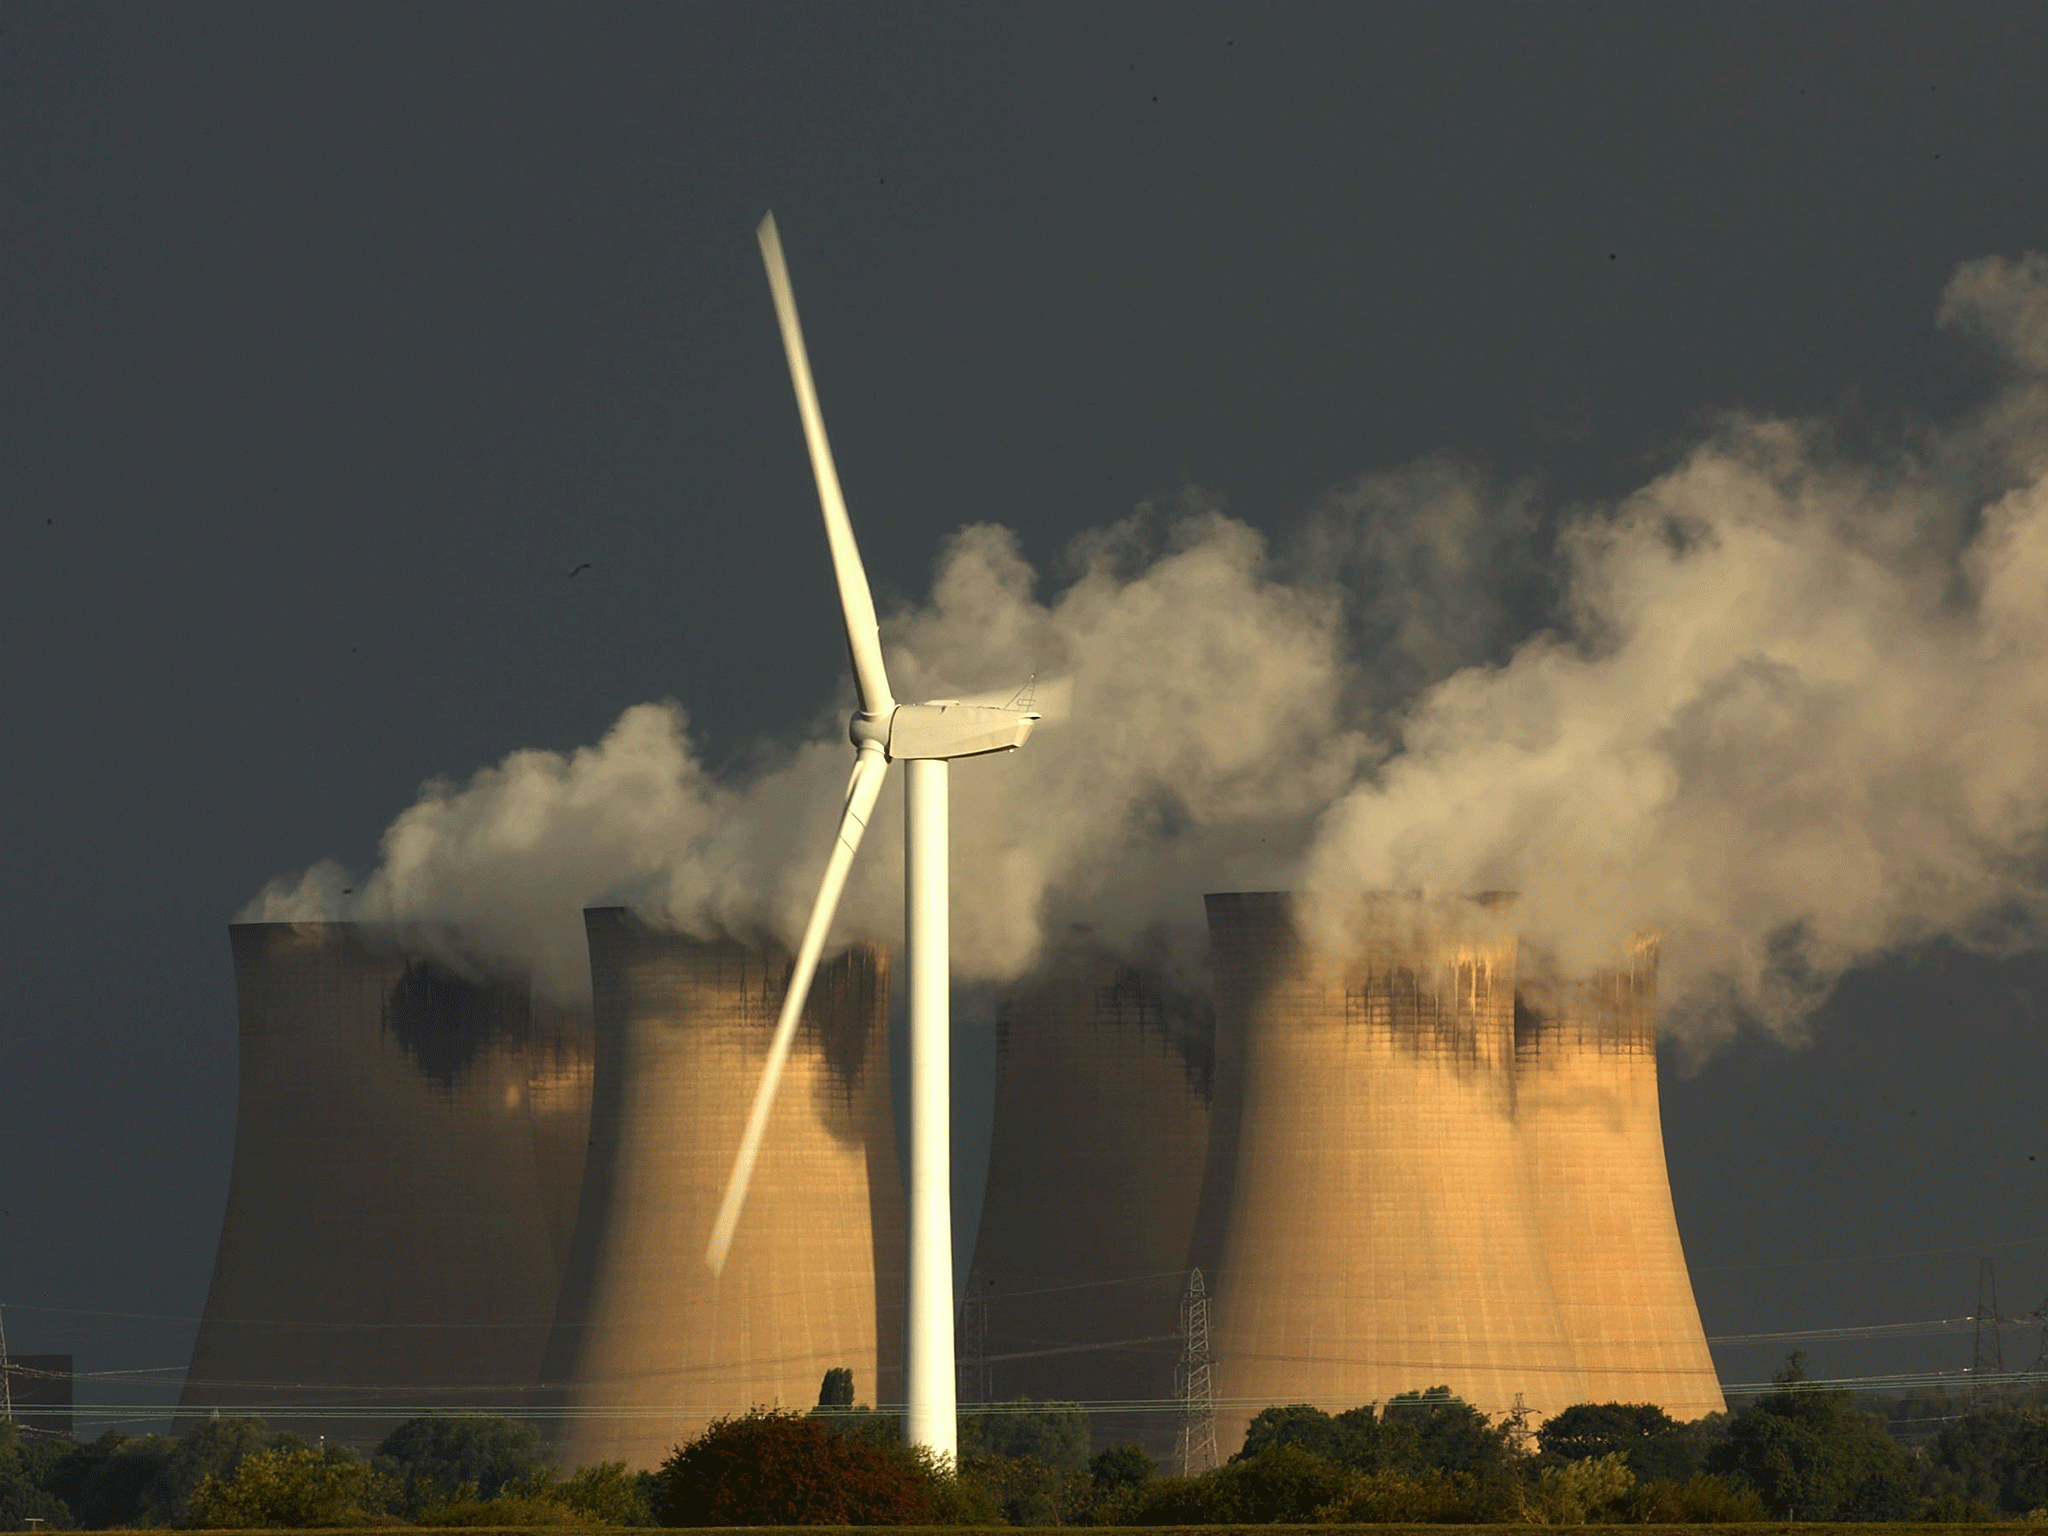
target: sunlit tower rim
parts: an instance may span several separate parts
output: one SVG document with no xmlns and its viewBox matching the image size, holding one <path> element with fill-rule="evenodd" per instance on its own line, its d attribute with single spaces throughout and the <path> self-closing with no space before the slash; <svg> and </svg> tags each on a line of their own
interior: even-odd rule
<svg viewBox="0 0 2048 1536">
<path fill-rule="evenodd" d="M 953 759 L 1015 750 L 1026 741 L 1041 714 L 1029 705 L 1029 686 L 993 696 L 898 705 L 888 683 L 871 596 L 829 446 L 777 226 L 771 212 L 757 231 L 822 511 L 859 702 L 848 733 L 857 754 L 836 836 L 798 950 L 787 994 L 704 1257 L 714 1275 L 722 1269 L 740 1221 L 797 1020 L 889 763 L 905 761 L 906 976 L 909 1001 L 909 1146 L 905 1340 L 906 1440 L 950 1460 L 957 1448 L 951 1235 L 949 1004 L 948 763 Z"/>
</svg>

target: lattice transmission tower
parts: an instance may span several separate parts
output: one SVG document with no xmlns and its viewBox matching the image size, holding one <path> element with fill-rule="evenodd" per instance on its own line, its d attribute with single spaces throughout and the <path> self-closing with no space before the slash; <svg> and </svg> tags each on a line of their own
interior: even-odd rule
<svg viewBox="0 0 2048 1536">
<path fill-rule="evenodd" d="M 1980 1258 L 1977 1305 L 1973 1315 L 1974 1331 L 1971 1373 L 1973 1393 L 1982 1392 L 1985 1378 L 2004 1374 L 1996 1293 L 1994 1259 Z"/>
<path fill-rule="evenodd" d="M 1181 1405 L 1181 1424 L 1176 1448 L 1180 1475 L 1193 1475 L 1218 1465 L 1211 1377 L 1213 1361 L 1210 1344 L 1209 1300 L 1200 1268 L 1190 1270 L 1181 1306 L 1180 1332 L 1184 1348 L 1177 1369 L 1177 1392 Z"/>
<path fill-rule="evenodd" d="M 2037 1377 L 2048 1376 L 2048 1296 L 2044 1296 L 2042 1303 L 2034 1311 L 2032 1318 L 2039 1325 L 2040 1337 L 2037 1352 L 2029 1372 Z"/>
<path fill-rule="evenodd" d="M 0 1304 L 0 1421 L 10 1425 L 14 1422 L 12 1391 L 13 1362 L 8 1354 L 4 1326 L 4 1304 Z"/>
</svg>

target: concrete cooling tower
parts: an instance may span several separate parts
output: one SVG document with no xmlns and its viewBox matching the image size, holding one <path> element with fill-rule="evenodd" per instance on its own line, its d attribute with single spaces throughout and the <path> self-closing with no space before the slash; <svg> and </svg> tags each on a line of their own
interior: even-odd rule
<svg viewBox="0 0 2048 1536">
<path fill-rule="evenodd" d="M 1532 1181 L 1515 1119 L 1514 989 L 1517 943 L 1503 899 L 1375 898 L 1361 905 L 1342 954 L 1319 949 L 1294 898 L 1282 892 L 1208 896 L 1220 1047 L 1242 1057 L 1242 1115 L 1225 1250 L 1214 1303 L 1216 1434 L 1224 1455 L 1234 1450 L 1250 1417 L 1269 1403 L 1311 1402 L 1334 1411 L 1441 1384 L 1493 1415 L 1522 1402 L 1539 1418 L 1587 1396 L 1553 1291 Z"/>
<path fill-rule="evenodd" d="M 863 1402 L 900 1402 L 905 1220 L 890 1110 L 887 955 L 862 944 L 819 970 L 784 1077 L 732 1247 L 719 1277 L 704 1262 L 708 1237 L 757 1084 L 790 969 L 788 955 L 663 931 L 622 908 L 586 911 L 597 1034 L 597 1067 L 584 1191 L 567 1280 L 545 1370 L 558 1401 L 557 1454 L 564 1467 L 616 1459 L 649 1469 L 713 1418 L 759 1405 L 812 1406 L 827 1369 L 849 1366 Z"/>
<path fill-rule="evenodd" d="M 1022 1397 L 1090 1403 L 1097 1444 L 1142 1442 L 1163 1460 L 1173 1449 L 1180 1418 L 1170 1410 L 1180 1356 L 1179 1309 L 1187 1268 L 1216 1261 L 1203 1247 L 1199 1218 L 1210 1135 L 1214 1025 L 1208 1002 L 1167 985 L 1157 973 L 1099 951 L 1074 949 L 1056 958 L 999 1000 L 996 1101 L 987 1188 L 963 1307 L 961 1404 Z"/>
<path fill-rule="evenodd" d="M 1683 1421 L 1725 1408 L 1690 1284 L 1668 1183 L 1661 1130 L 1655 1052 L 1656 939 L 1636 939 L 1620 968 L 1560 981 L 1524 976 L 1516 1002 L 1516 1089 L 1523 1142 L 1536 1188 L 1554 1295 L 1588 1396 L 1595 1400 L 1658 1404 Z"/>
<path fill-rule="evenodd" d="M 179 1412 L 253 1410 L 297 1432 L 372 1445 L 398 1420 L 431 1405 L 517 1409 L 531 1402 L 556 1305 L 580 1188 L 592 1079 L 590 1020 L 543 1004 L 521 984 L 468 980 L 405 946 L 395 929 L 335 923 L 237 925 L 230 930 L 240 1013 L 240 1075 L 235 1156 L 216 1266 Z"/>
</svg>

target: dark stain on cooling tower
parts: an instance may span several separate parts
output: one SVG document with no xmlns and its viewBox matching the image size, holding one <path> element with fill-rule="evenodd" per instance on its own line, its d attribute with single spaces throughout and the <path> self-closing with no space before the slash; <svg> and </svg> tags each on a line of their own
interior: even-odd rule
<svg viewBox="0 0 2048 1536">
<path fill-rule="evenodd" d="M 447 1095 L 485 1053 L 497 1048 L 524 1048 L 534 1033 L 531 1006 L 525 989 L 475 982 L 426 959 L 410 960 L 386 999 L 382 1015 L 382 1030 L 400 1045 L 424 1077 Z"/>
<path fill-rule="evenodd" d="M 885 1027 L 888 1015 L 884 970 L 876 947 L 862 943 L 852 945 L 845 953 L 819 968 L 803 1013 L 802 1030 L 816 1041 L 834 1082 L 849 1104 L 864 1080 L 870 1053 L 870 1037 L 876 1028 Z"/>
<path fill-rule="evenodd" d="M 1410 966 L 1372 967 L 1345 985 L 1345 1022 L 1348 1027 L 1363 1027 L 1386 1035 L 1396 1046 L 1436 1061 L 1474 1070 L 1483 1064 L 1482 1034 L 1497 1023 L 1493 1008 L 1491 968 L 1481 961 L 1459 961 L 1445 966 L 1431 986 Z"/>
<path fill-rule="evenodd" d="M 1562 976 L 1548 956 L 1524 956 L 1514 998 L 1514 1039 L 1518 1060 L 1543 1052 L 1573 1049 L 1655 1055 L 1658 941 L 1655 935 L 1632 936 L 1624 963 L 1580 975 Z"/>
</svg>

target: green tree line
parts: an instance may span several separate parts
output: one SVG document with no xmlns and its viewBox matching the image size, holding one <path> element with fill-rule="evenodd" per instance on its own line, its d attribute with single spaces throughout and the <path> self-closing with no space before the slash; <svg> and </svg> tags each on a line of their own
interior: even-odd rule
<svg viewBox="0 0 2048 1536">
<path fill-rule="evenodd" d="M 1267 1408 L 1254 1421 L 1229 1463 L 1193 1477 L 1164 1476 L 1138 1445 L 1092 1452 L 1089 1418 L 1079 1405 L 1023 1401 L 989 1405 L 962 1415 L 958 1461 L 943 1467 L 901 1441 L 898 1417 L 855 1404 L 850 1374 L 831 1372 L 811 1413 L 764 1409 L 715 1422 L 649 1474 L 613 1461 L 559 1476 L 530 1425 L 487 1414 L 430 1414 L 399 1425 L 370 1456 L 269 1431 L 258 1418 L 209 1419 L 179 1437 L 107 1434 L 90 1443 L 27 1439 L 0 1425 L 0 1530 L 145 1526 L 226 1529 L 400 1524 L 439 1526 L 866 1524 L 1174 1526 L 1267 1523 L 1715 1523 L 1764 1520 L 1839 1521 L 2048 1519 L 2048 1396 L 1960 1401 L 1920 1393 L 1873 1415 L 1845 1392 L 1805 1381 L 1796 1356 L 1771 1391 L 1741 1411 L 1680 1424 L 1652 1405 L 1590 1402 L 1567 1408 L 1530 1433 L 1515 1419 L 1497 1423 L 1441 1386 L 1332 1414 L 1307 1404 Z"/>
<path fill-rule="evenodd" d="M 1894 1404 L 1892 1422 L 1940 1423 L 1909 1449 L 1847 1392 L 1807 1382 L 1795 1356 L 1773 1390 L 1742 1410 L 1682 1424 L 1651 1404 L 1575 1404 L 1528 1434 L 1517 1421 L 1497 1423 L 1441 1386 L 1334 1414 L 1304 1404 L 1267 1409 L 1252 1422 L 1241 1450 L 1225 1465 L 1194 1477 L 1162 1476 L 1142 1447 L 1120 1445 L 1090 1456 L 1088 1416 L 1075 1404 L 1021 1402 L 994 1405 L 962 1418 L 958 1464 L 946 1468 L 901 1445 L 894 1418 L 853 1406 L 849 1381 L 832 1382 L 811 1415 L 762 1410 L 719 1422 L 673 1454 L 660 1470 L 652 1502 L 663 1524 L 959 1524 L 1175 1526 L 1266 1523 L 1724 1523 L 1768 1520 L 1963 1522 L 2048 1514 L 2048 1402 Z"/>
<path fill-rule="evenodd" d="M 11 1426 L 0 1426 L 0 1530 L 102 1529 L 139 1526 L 229 1529 L 386 1524 L 443 1525 L 654 1524 L 652 1475 L 630 1473 L 621 1461 L 587 1467 L 564 1479 L 555 1473 L 532 1426 L 495 1415 L 451 1414 L 418 1417 L 395 1428 L 367 1460 L 343 1444 L 313 1445 L 290 1433 L 272 1433 L 258 1417 L 206 1419 L 178 1437 L 108 1433 L 87 1444 L 48 1438 L 26 1439 Z"/>
</svg>

